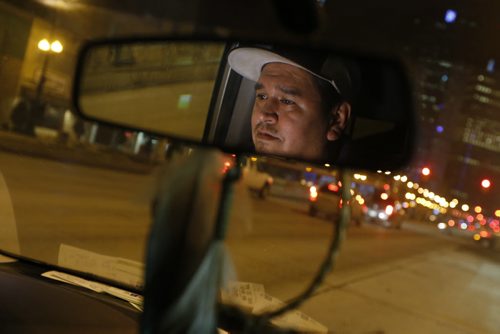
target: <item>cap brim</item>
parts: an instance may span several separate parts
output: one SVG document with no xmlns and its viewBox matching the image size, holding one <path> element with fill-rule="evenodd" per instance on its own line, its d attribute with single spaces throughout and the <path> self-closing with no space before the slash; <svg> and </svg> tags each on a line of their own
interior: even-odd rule
<svg viewBox="0 0 500 334">
<path fill-rule="evenodd" d="M 275 62 L 292 65 L 303 69 L 309 72 L 309 71 L 298 64 L 288 59 L 270 51 L 262 49 L 244 47 L 246 48 L 238 48 L 231 51 L 228 57 L 228 61 L 231 68 L 239 74 L 248 79 L 255 81 L 257 81 L 264 65 Z"/>
</svg>

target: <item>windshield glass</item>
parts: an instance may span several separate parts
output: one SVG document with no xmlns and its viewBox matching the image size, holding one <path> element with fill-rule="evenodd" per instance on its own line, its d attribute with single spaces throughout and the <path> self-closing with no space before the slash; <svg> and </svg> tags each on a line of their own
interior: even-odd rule
<svg viewBox="0 0 500 334">
<path fill-rule="evenodd" d="M 335 25 L 326 24 L 318 35 L 334 36 L 339 45 L 403 58 L 410 79 L 419 129 L 415 155 L 409 166 L 399 171 L 348 171 L 352 197 L 352 215 L 346 239 L 333 272 L 317 294 L 300 309 L 330 330 L 349 333 L 391 332 L 490 333 L 498 331 L 500 276 L 500 214 L 498 178 L 500 171 L 500 55 L 494 33 L 498 31 L 498 5 L 490 3 L 497 11 L 462 8 L 453 9 L 418 6 L 416 2 L 406 9 L 387 3 L 374 11 L 369 1 L 349 5 L 319 0 L 324 16 L 335 16 Z M 85 41 L 96 38 L 168 34 L 197 30 L 180 14 L 167 20 L 145 14 L 134 1 L 123 8 L 98 7 L 97 2 L 0 0 L 0 249 L 5 252 L 112 280 L 137 289 L 142 289 L 146 247 L 152 221 L 152 208 L 163 166 L 173 155 L 189 156 L 194 150 L 146 132 L 132 131 L 80 119 L 70 100 L 78 51 Z M 329 245 L 339 206 L 338 201 L 320 201 L 322 193 L 340 194 L 340 173 L 335 169 L 252 156 L 238 188 L 226 243 L 234 263 L 237 284 L 252 283 L 252 293 L 273 295 L 272 306 L 291 299 L 304 289 L 316 273 Z M 156 76 L 143 69 L 125 83 L 142 87 L 165 80 L 179 88 L 177 124 L 169 124 L 181 133 L 184 126 L 192 126 L 201 134 L 206 123 L 196 112 L 186 115 L 184 107 L 201 101 L 199 110 L 206 112 L 218 73 L 218 63 L 225 45 L 216 45 L 201 51 L 188 45 L 160 51 L 153 59 L 134 60 L 133 51 L 125 48 L 96 56 L 90 84 L 112 92 L 99 77 L 103 67 L 115 71 L 134 62 L 153 67 L 167 53 L 174 56 L 175 77 L 168 70 Z M 221 176 L 235 164 L 235 158 L 228 153 L 222 159 Z M 189 68 L 190 57 L 195 54 L 206 63 L 199 68 Z M 263 307 L 238 301 L 239 305 L 255 312 Z M 275 27 L 263 29 L 268 19 L 253 23 L 270 34 Z M 216 25 L 217 35 L 229 34 L 224 25 Z M 246 20 L 240 22 L 226 21 L 238 31 Z M 407 331 L 409 324 L 420 324 L 415 331 Z M 202 85 L 198 93 L 192 94 L 187 90 Z M 191 15 L 203 17 L 204 7 Z M 189 88 L 179 83 L 189 77 Z M 244 291 L 239 284 L 232 291 Z M 216 126 L 225 127 L 224 120 Z"/>
</svg>

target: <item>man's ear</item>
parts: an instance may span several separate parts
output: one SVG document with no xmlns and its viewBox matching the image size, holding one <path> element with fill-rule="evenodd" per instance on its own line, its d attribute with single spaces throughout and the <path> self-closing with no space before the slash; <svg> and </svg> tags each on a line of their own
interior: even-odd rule
<svg viewBox="0 0 500 334">
<path fill-rule="evenodd" d="M 349 118 L 351 113 L 351 107 L 350 103 L 346 102 L 342 102 L 341 104 L 336 107 L 336 109 L 332 109 L 329 124 L 328 130 L 326 135 L 328 141 L 334 141 L 340 138 L 344 130 L 348 123 Z"/>
</svg>

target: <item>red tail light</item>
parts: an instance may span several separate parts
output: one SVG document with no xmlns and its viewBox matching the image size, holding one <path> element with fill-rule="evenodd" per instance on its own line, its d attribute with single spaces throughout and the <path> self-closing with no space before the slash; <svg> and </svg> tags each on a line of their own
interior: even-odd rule
<svg viewBox="0 0 500 334">
<path fill-rule="evenodd" d="M 490 236 L 490 235 L 487 231 L 483 230 L 480 232 L 480 236 L 484 238 L 486 238 Z"/>
<path fill-rule="evenodd" d="M 333 192 L 337 192 L 339 191 L 339 187 L 337 185 L 333 184 L 329 184 L 328 187 L 329 190 Z"/>
<path fill-rule="evenodd" d="M 222 171 L 222 174 L 224 174 L 230 169 L 231 165 L 232 164 L 228 161 L 227 160 L 224 164 Z"/>
</svg>

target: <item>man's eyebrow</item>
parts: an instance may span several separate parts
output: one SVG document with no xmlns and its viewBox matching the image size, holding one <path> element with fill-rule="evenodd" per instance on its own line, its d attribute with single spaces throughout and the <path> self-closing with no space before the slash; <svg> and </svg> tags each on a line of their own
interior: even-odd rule
<svg viewBox="0 0 500 334">
<path fill-rule="evenodd" d="M 278 85 L 277 88 L 284 93 L 289 95 L 298 96 L 302 96 L 302 91 L 299 89 L 294 87 Z M 262 83 L 258 82 L 255 85 L 255 90 L 263 89 L 264 87 L 264 85 Z"/>
<path fill-rule="evenodd" d="M 300 96 L 302 95 L 302 91 L 296 87 L 284 86 L 279 85 L 278 88 L 280 90 L 284 93 L 290 95 L 296 96 Z"/>
</svg>

